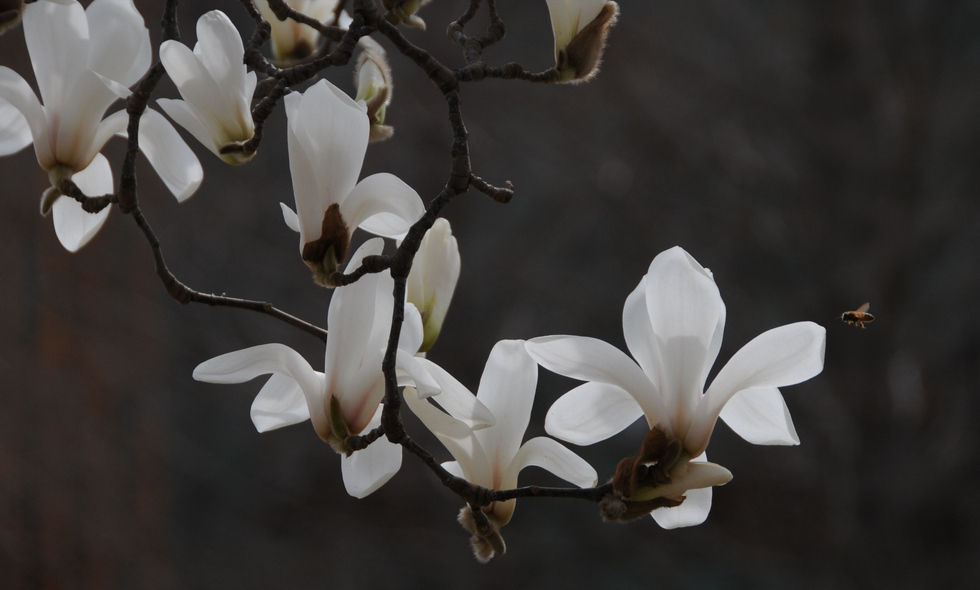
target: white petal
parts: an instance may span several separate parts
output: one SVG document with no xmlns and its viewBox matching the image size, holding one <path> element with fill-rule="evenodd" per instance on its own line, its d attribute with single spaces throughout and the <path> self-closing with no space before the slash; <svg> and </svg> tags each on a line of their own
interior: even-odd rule
<svg viewBox="0 0 980 590">
<path fill-rule="evenodd" d="M 420 399 L 413 388 L 407 387 L 404 391 L 404 399 L 406 404 L 420 420 L 442 443 L 458 462 L 464 478 L 472 483 L 493 489 L 493 475 L 488 458 L 471 428 L 461 421 L 440 410 L 427 401 Z"/>
<path fill-rule="evenodd" d="M 32 143 L 32 134 L 26 118 L 22 115 L 21 111 L 2 98 L 0 98 L 0 156 L 10 155 L 19 151 Z M 0 97 L 4 91 L 0 89 Z"/>
<path fill-rule="evenodd" d="M 172 126 L 162 115 L 151 109 L 146 109 L 139 122 L 140 149 L 172 193 L 181 202 L 193 195 L 203 180 L 203 170 L 197 158 Z"/>
<path fill-rule="evenodd" d="M 738 351 L 720 371 L 699 404 L 685 442 L 685 449 L 695 457 L 706 447 L 716 420 L 725 404 L 738 392 L 746 389 L 779 387 L 798 383 L 819 374 L 823 367 L 826 334 L 825 329 L 811 322 L 799 322 L 770 330 L 758 336 Z"/>
<path fill-rule="evenodd" d="M 306 90 L 301 99 L 287 102 L 287 114 L 290 137 L 289 149 L 297 210 L 303 231 L 302 237 L 307 242 L 320 236 L 323 214 L 331 204 L 341 205 L 354 187 L 362 165 L 368 142 L 369 124 L 366 114 L 344 93 L 324 79 Z M 294 157 L 303 157 L 308 163 L 299 162 L 300 182 L 298 187 L 293 161 Z M 346 220 L 349 230 L 355 226 Z M 309 176 L 313 177 L 312 190 Z"/>
<path fill-rule="evenodd" d="M 288 206 L 284 203 L 280 203 L 281 208 L 284 221 L 289 228 L 296 232 L 300 232 L 300 228 L 298 218 L 295 212 Z"/>
<path fill-rule="evenodd" d="M 704 386 L 704 381 L 717 353 L 724 324 L 725 307 L 711 275 L 683 249 L 675 247 L 661 253 L 652 261 L 645 279 L 647 309 L 656 339 L 663 370 L 657 377 L 659 389 L 671 414 L 676 436 L 683 437 Z"/>
<path fill-rule="evenodd" d="M 269 380 L 254 399 L 250 411 L 250 416 L 258 432 L 264 432 L 299 423 L 310 419 L 310 414 L 305 395 L 297 382 L 287 375 L 276 373 Z"/>
<path fill-rule="evenodd" d="M 493 347 L 480 381 L 477 397 L 495 417 L 494 427 L 476 431 L 476 436 L 487 455 L 500 471 L 506 470 L 519 449 L 529 422 L 537 381 L 537 364 L 528 354 L 522 340 L 501 340 Z"/>
<path fill-rule="evenodd" d="M 363 498 L 377 490 L 395 475 L 400 468 L 402 460 L 402 451 L 401 446 L 391 443 L 385 437 L 381 437 L 366 448 L 358 451 L 349 456 L 341 456 L 342 471 L 345 487 L 349 494 L 357 498 Z M 378 407 L 366 429 L 372 429 L 380 425 L 382 406 Z"/>
<path fill-rule="evenodd" d="M 394 175 L 386 173 L 378 173 L 361 180 L 349 194 L 341 206 L 341 213 L 350 228 L 358 227 L 375 234 L 393 238 L 404 235 L 408 230 L 424 213 L 424 206 L 417 192 Z"/>
<path fill-rule="evenodd" d="M 29 127 L 31 135 L 34 139 L 35 147 L 39 163 L 44 167 L 52 166 L 54 161 L 47 131 L 48 126 L 46 114 L 41 104 L 28 83 L 17 73 L 5 66 L 0 66 L 0 99 L 5 101 L 23 116 L 23 120 Z M 13 125 L 19 125 L 22 121 L 14 121 Z"/>
<path fill-rule="evenodd" d="M 244 52 L 241 36 L 229 18 L 219 10 L 213 10 L 201 16 L 197 22 L 197 43 L 194 49 L 194 53 L 213 78 L 223 93 L 228 104 L 243 98 L 249 101 L 251 97 L 235 96 L 235 92 L 242 92 L 245 87 L 246 69 L 242 61 Z"/>
<path fill-rule="evenodd" d="M 592 487 L 597 483 L 598 477 L 595 469 L 579 456 L 556 441 L 546 437 L 537 437 L 528 441 L 522 446 L 509 467 L 502 486 L 505 489 L 516 487 L 518 472 L 527 466 L 535 466 L 543 468 L 561 478 L 582 488 Z"/>
<path fill-rule="evenodd" d="M 706 455 L 702 454 L 688 464 L 686 474 L 673 484 L 679 488 L 675 493 L 664 494 L 668 497 L 686 496 L 684 502 L 678 507 L 656 509 L 651 514 L 658 524 L 665 529 L 669 529 L 699 525 L 705 521 L 710 511 L 712 498 L 712 486 L 724 484 L 731 480 L 731 473 L 722 466 L 707 462 Z"/>
<path fill-rule="evenodd" d="M 89 5 L 85 12 L 90 34 L 88 67 L 100 74 L 127 87 L 133 85 L 150 67 L 152 53 L 149 34 L 142 17 L 136 9 L 132 0 L 96 0 Z"/>
<path fill-rule="evenodd" d="M 117 119 L 107 124 L 101 119 L 106 109 L 122 95 L 128 96 L 129 90 L 91 71 L 84 71 L 79 75 L 73 88 L 72 100 L 66 101 L 58 111 L 47 110 L 52 120 L 56 121 L 54 151 L 55 159 L 60 163 L 69 165 L 76 171 L 87 166 L 95 155 L 118 130 Z"/>
<path fill-rule="evenodd" d="M 25 38 L 43 103 L 46 108 L 61 111 L 62 105 L 73 100 L 71 95 L 77 75 L 88 70 L 87 66 L 89 33 L 88 25 L 83 8 L 80 3 L 62 4 L 51 2 L 36 2 L 25 5 L 22 23 Z"/>
<path fill-rule="evenodd" d="M 604 383 L 590 382 L 573 389 L 562 396 L 552 405 L 547 414 L 545 422 L 545 431 L 554 437 L 579 445 L 591 445 L 619 433 L 643 415 L 643 411 L 632 396 L 620 387 Z"/>
<path fill-rule="evenodd" d="M 670 437 L 672 430 L 667 408 L 653 384 L 633 360 L 624 353 L 605 342 L 591 338 L 571 336 L 551 336 L 532 339 L 527 342 L 527 350 L 536 361 L 549 370 L 572 378 L 615 385 L 631 394 L 642 409 L 651 428 L 659 425 Z"/>
<path fill-rule="evenodd" d="M 157 103 L 175 122 L 186 130 L 200 143 L 216 155 L 221 156 L 219 152 L 220 146 L 216 145 L 214 140 L 203 122 L 203 118 L 192 105 L 183 100 L 159 98 Z"/>
<path fill-rule="evenodd" d="M 442 392 L 440 381 L 435 378 L 431 372 L 429 365 L 423 365 L 421 359 L 404 350 L 398 350 L 396 357 L 396 368 L 399 387 L 410 386 L 415 387 L 420 398 L 424 399 Z M 469 421 L 474 428 L 484 427 L 492 423 L 493 418 L 487 410 L 485 415 L 477 409 L 470 408 L 468 413 L 462 410 L 460 414 L 453 414 L 458 418 Z M 483 406 L 467 391 L 474 405 Z M 438 401 L 449 403 L 445 397 L 440 397 Z M 452 392 L 449 397 L 453 397 Z"/>
<path fill-rule="evenodd" d="M 799 445 L 800 441 L 788 409 L 782 396 L 777 388 L 754 388 L 741 391 L 731 398 L 722 409 L 719 417 L 734 431 L 750 443 L 764 445 Z"/>
<path fill-rule="evenodd" d="M 224 384 L 245 382 L 261 375 L 278 373 L 286 375 L 295 380 L 307 396 L 316 395 L 322 396 L 322 384 L 319 376 L 299 353 L 284 345 L 275 343 L 252 347 L 224 354 L 201 363 L 194 369 L 193 378 L 199 381 Z"/>
<path fill-rule="evenodd" d="M 582 28 L 595 19 L 607 0 L 547 0 L 550 15 L 556 44 L 556 50 L 565 48 Z"/>
<path fill-rule="evenodd" d="M 651 381 L 656 381 L 663 372 L 659 349 L 647 309 L 646 294 L 646 276 L 643 276 L 636 288 L 630 293 L 624 305 L 623 316 L 623 328 L 626 344 L 632 356 Z"/>
<path fill-rule="evenodd" d="M 484 404 L 454 377 L 441 367 L 426 359 L 416 358 L 416 362 L 423 367 L 436 383 L 439 389 L 439 395 L 433 399 L 452 416 L 464 422 L 474 430 L 488 427 L 495 423 L 495 417 Z"/>
<path fill-rule="evenodd" d="M 95 214 L 84 212 L 81 204 L 69 197 L 57 198 L 52 208 L 52 213 L 56 234 L 59 240 L 68 251 L 75 252 L 85 245 L 103 226 L 111 208 L 107 207 Z M 114 191 L 112 172 L 107 159 L 98 153 L 87 168 L 73 175 L 72 180 L 87 196 L 100 196 Z"/>
<path fill-rule="evenodd" d="M 457 461 L 451 461 L 440 464 L 445 469 L 451 474 L 457 477 L 465 479 L 465 475 L 461 467 Z"/>
</svg>

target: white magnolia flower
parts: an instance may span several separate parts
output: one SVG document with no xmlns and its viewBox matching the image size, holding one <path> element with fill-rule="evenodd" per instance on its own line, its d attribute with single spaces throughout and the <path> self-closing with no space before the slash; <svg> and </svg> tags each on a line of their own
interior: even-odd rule
<svg viewBox="0 0 980 590">
<path fill-rule="evenodd" d="M 258 431 L 263 432 L 310 420 L 319 436 L 341 454 L 343 477 L 348 494 L 361 498 L 375 491 L 397 472 L 401 464 L 401 448 L 383 438 L 352 454 L 346 444 L 346 436 L 361 434 L 379 425 L 385 388 L 381 364 L 388 341 L 393 307 L 392 297 L 393 281 L 389 273 L 367 274 L 356 282 L 335 291 L 329 304 L 327 341 L 323 373 L 314 370 L 300 354 L 283 344 L 266 344 L 222 355 L 200 364 L 192 374 L 196 380 L 214 383 L 241 383 L 265 374 L 273 374 L 252 403 L 251 418 Z M 422 340 L 421 318 L 414 307 L 407 304 L 396 364 L 401 385 L 411 384 L 426 396 L 438 393 L 440 389 L 413 356 Z M 350 265 L 358 265 L 363 256 L 381 254 L 384 242 L 376 237 L 362 245 L 352 258 Z"/>
<path fill-rule="evenodd" d="M 564 395 L 550 409 L 545 422 L 548 434 L 581 445 L 593 444 L 623 430 L 642 415 L 652 430 L 662 432 L 676 453 L 667 484 L 644 491 L 646 501 L 656 496 L 675 501 L 687 494 L 681 506 L 654 510 L 653 515 L 664 528 L 698 524 L 706 518 L 712 500 L 710 486 L 726 482 L 731 476 L 722 467 L 702 462 L 716 420 L 720 415 L 735 432 L 754 444 L 796 444 L 800 443 L 778 387 L 798 383 L 817 375 L 823 368 L 825 329 L 811 322 L 800 322 L 766 331 L 739 350 L 720 371 L 705 392 L 704 383 L 720 348 L 725 320 L 725 307 L 711 274 L 682 249 L 677 246 L 656 256 L 637 288 L 628 296 L 623 313 L 624 336 L 635 361 L 602 340 L 571 336 L 553 336 L 529 340 L 527 350 L 544 368 L 587 382 Z"/>
<path fill-rule="evenodd" d="M 363 37 L 357 42 L 362 49 L 358 57 L 354 71 L 354 78 L 357 89 L 356 102 L 364 101 L 370 124 L 370 142 L 378 141 L 390 138 L 394 132 L 392 127 L 385 125 L 386 110 L 392 99 L 393 90 L 392 75 L 384 49 L 375 41 L 369 37 Z"/>
<path fill-rule="evenodd" d="M 425 353 L 434 344 L 439 335 L 458 281 L 461 264 L 459 251 L 456 239 L 452 234 L 449 222 L 443 218 L 438 218 L 423 238 L 407 281 L 407 298 L 421 313 L 425 335 L 420 351 Z"/>
<path fill-rule="evenodd" d="M 609 29 L 615 24 L 618 14 L 618 5 L 614 2 L 603 0 L 547 0 L 556 46 L 556 67 L 559 72 L 559 82 L 581 82 L 589 80 L 596 72 L 601 59 Z"/>
<path fill-rule="evenodd" d="M 327 81 L 322 80 L 302 94 L 294 93 L 284 98 L 288 122 L 287 134 L 291 173 L 296 206 L 296 214 L 283 204 L 283 213 L 287 224 L 300 233 L 300 251 L 303 259 L 314 272 L 317 283 L 331 287 L 330 276 L 346 258 L 352 231 L 358 227 L 380 236 L 395 238 L 402 237 L 424 212 L 422 201 L 414 190 L 395 176 L 387 173 L 378 173 L 357 182 L 368 144 L 369 124 L 364 108 Z"/>
<path fill-rule="evenodd" d="M 113 180 L 107 162 L 95 164 L 103 145 L 114 135 L 125 136 L 129 117 L 124 109 L 102 119 L 111 104 L 130 95 L 128 87 L 136 83 L 150 66 L 151 52 L 148 32 L 131 0 L 94 0 L 86 10 L 76 1 L 40 0 L 25 6 L 23 18 L 24 33 L 40 93 L 41 101 L 20 74 L 0 65 L 0 155 L 10 154 L 33 142 L 39 164 L 48 172 L 53 188 L 93 165 L 97 166 L 84 179 L 89 186 L 100 186 L 99 192 L 112 192 Z M 147 108 L 140 122 L 140 149 L 177 199 L 182 201 L 194 193 L 204 176 L 198 160 L 163 116 Z M 70 252 L 79 249 L 100 229 L 110 209 L 95 214 L 86 213 L 76 201 L 60 198 L 57 190 L 47 192 L 42 203 L 43 214 L 53 208 L 58 238 Z"/>
<path fill-rule="evenodd" d="M 291 19 L 279 20 L 269 6 L 268 0 L 253 0 L 263 17 L 271 26 L 273 56 L 278 60 L 288 63 L 308 57 L 318 47 L 320 35 L 316 29 L 299 23 Z M 337 4 L 337 0 L 284 0 L 287 5 L 298 12 L 323 23 L 332 22 Z M 346 28 L 352 19 L 343 11 L 339 25 Z"/>
<path fill-rule="evenodd" d="M 240 35 L 228 17 L 221 11 L 215 10 L 202 15 L 197 22 L 197 43 L 192 51 L 178 41 L 165 41 L 160 48 L 160 58 L 168 74 L 178 88 L 183 100 L 157 99 L 158 103 L 168 115 L 189 132 L 201 143 L 227 163 L 237 165 L 248 161 L 255 155 L 234 151 L 222 155 L 221 148 L 234 146 L 253 138 L 254 127 L 250 106 L 256 83 L 256 73 L 248 71 L 243 62 L 244 48 Z"/>
<path fill-rule="evenodd" d="M 478 428 L 453 416 L 454 410 L 447 408 L 448 414 L 416 396 L 409 387 L 405 391 L 405 402 L 425 425 L 440 439 L 456 460 L 442 465 L 451 473 L 477 485 L 495 490 L 512 489 L 517 486 L 519 472 L 528 465 L 541 467 L 580 487 L 595 486 L 597 473 L 588 463 L 553 439 L 539 436 L 521 444 L 529 422 L 537 381 L 537 366 L 525 351 L 524 342 L 519 340 L 505 340 L 497 343 L 491 352 L 481 379 L 476 399 L 491 412 L 495 420 L 490 427 Z M 483 509 L 495 530 L 480 535 L 474 530 L 469 508 L 464 508 L 460 521 L 474 534 L 473 543 L 478 556 L 483 562 L 504 549 L 497 531 L 511 520 L 517 500 L 491 503 Z M 426 360 L 420 359 L 442 391 L 438 401 L 448 392 L 459 392 L 454 399 L 473 398 L 472 394 L 450 375 Z"/>
</svg>

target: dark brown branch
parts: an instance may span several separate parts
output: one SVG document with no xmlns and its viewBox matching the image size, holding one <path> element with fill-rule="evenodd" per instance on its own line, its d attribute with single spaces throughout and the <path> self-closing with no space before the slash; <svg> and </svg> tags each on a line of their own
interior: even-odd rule
<svg viewBox="0 0 980 590">
<path fill-rule="evenodd" d="M 491 185 L 471 172 L 470 177 L 470 183 L 472 187 L 485 194 L 498 203 L 506 204 L 511 200 L 514 194 L 514 186 L 510 180 L 506 181 L 506 188 L 501 188 Z"/>
<path fill-rule="evenodd" d="M 355 282 L 365 275 L 369 274 L 382 272 L 390 268 L 391 261 L 389 256 L 383 255 L 373 255 L 364 257 L 359 267 L 350 273 L 346 274 L 340 271 L 334 272 L 330 277 L 330 282 L 338 287 L 348 285 Z"/>
<path fill-rule="evenodd" d="M 73 198 L 82 205 L 82 209 L 88 213 L 98 213 L 110 205 L 118 202 L 116 195 L 112 193 L 96 197 L 92 197 L 85 195 L 73 181 L 69 179 L 63 181 L 58 188 L 63 195 Z"/>
<path fill-rule="evenodd" d="M 266 314 L 317 337 L 325 343 L 327 336 L 327 331 L 280 310 L 269 303 L 204 293 L 192 289 L 177 279 L 167 266 L 159 240 L 138 207 L 130 213 L 145 236 L 151 247 L 155 262 L 156 272 L 170 295 L 181 304 L 195 303 L 244 309 Z"/>
<path fill-rule="evenodd" d="M 513 62 L 497 67 L 488 66 L 477 61 L 455 71 L 456 75 L 460 82 L 477 82 L 486 78 L 509 79 L 518 79 L 535 83 L 552 83 L 558 81 L 559 71 L 555 67 L 541 72 L 529 72 L 521 65 Z"/>
</svg>

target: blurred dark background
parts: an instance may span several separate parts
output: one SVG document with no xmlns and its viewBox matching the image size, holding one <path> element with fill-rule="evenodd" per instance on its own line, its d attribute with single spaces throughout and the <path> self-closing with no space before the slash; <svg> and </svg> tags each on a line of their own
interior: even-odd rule
<svg viewBox="0 0 980 590">
<path fill-rule="evenodd" d="M 715 372 L 741 345 L 768 328 L 804 319 L 827 326 L 826 368 L 820 377 L 783 391 L 801 437 L 801 447 L 753 447 L 720 425 L 710 446 L 711 459 L 729 468 L 736 478 L 716 492 L 708 522 L 694 528 L 664 532 L 649 518 L 625 526 L 601 523 L 594 505 L 568 500 L 522 500 L 505 532 L 509 554 L 479 566 L 455 517 L 461 503 L 410 456 L 391 483 L 363 501 L 345 495 L 337 456 L 304 424 L 259 436 L 247 414 L 260 382 L 223 387 L 193 381 L 192 368 L 217 354 L 267 342 L 286 342 L 322 369 L 323 344 L 264 315 L 174 302 L 155 277 L 149 248 L 132 220 L 114 211 L 102 233 L 75 256 L 62 249 L 37 203 L 48 182 L 30 148 L 0 163 L 0 588 L 27 588 L 601 587 L 612 588 L 974 588 L 980 580 L 980 509 L 978 452 L 980 317 L 980 2 L 899 0 L 692 2 L 623 0 L 600 76 L 586 86 L 564 87 L 491 80 L 463 87 L 461 94 L 475 172 L 494 184 L 514 181 L 517 196 L 504 207 L 473 191 L 446 208 L 462 251 L 463 273 L 442 337 L 429 356 L 474 389 L 495 341 L 562 333 L 596 336 L 622 348 L 621 305 L 657 252 L 679 244 L 713 272 L 729 311 L 725 339 Z M 233 170 L 188 138 L 207 170 L 198 195 L 178 207 L 144 161 L 140 168 L 140 200 L 176 276 L 199 290 L 265 300 L 319 324 L 325 321 L 328 293 L 313 285 L 277 203 L 292 200 L 282 112 L 270 119 L 261 151 L 249 165 Z M 451 135 L 441 95 L 408 60 L 392 54 L 397 89 L 388 117 L 397 135 L 368 151 L 364 172 L 392 171 L 430 200 L 448 178 Z M 499 1 L 508 36 L 485 54 L 492 65 L 514 60 L 538 71 L 552 65 L 553 47 L 546 4 Z M 455 68 L 461 57 L 443 33 L 466 2 L 439 0 L 422 12 L 430 28 L 407 36 Z M 638 426 L 581 452 L 606 480 L 620 458 L 633 452 L 644 430 Z M 530 436 L 540 434 L 547 406 L 575 383 L 542 371 Z M 0 38 L 2 62 L 32 79 L 20 27 Z M 877 319 L 866 331 L 842 324 L 837 317 L 868 300 Z M 183 40 L 192 45 L 196 18 L 207 9 L 204 2 L 180 5 Z M 161 2 L 137 2 L 158 44 Z M 250 36 L 251 24 L 235 1 L 215 2 Z M 530 468 L 521 483 L 559 483 L 542 471 Z M 123 142 L 115 140 L 106 152 L 118 173 Z M 326 76 L 352 93 L 348 69 Z M 443 458 L 444 451 L 410 421 L 410 429 Z M 159 95 L 177 96 L 168 81 Z M 487 22 L 484 10 L 469 33 Z"/>
</svg>

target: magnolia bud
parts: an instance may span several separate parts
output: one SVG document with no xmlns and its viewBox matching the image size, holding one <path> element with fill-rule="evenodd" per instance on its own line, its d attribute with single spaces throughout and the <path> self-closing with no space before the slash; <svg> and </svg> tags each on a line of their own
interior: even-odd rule
<svg viewBox="0 0 980 590">
<path fill-rule="evenodd" d="M 425 29 L 425 22 L 415 14 L 420 9 L 429 3 L 432 0 L 383 0 L 384 8 L 389 11 L 386 17 L 389 21 L 396 25 L 398 24 Z"/>
<path fill-rule="evenodd" d="M 482 563 L 486 563 L 495 555 L 503 555 L 506 551 L 506 545 L 499 531 L 501 525 L 492 513 L 487 513 L 480 509 L 476 509 L 465 505 L 458 515 L 458 521 L 468 532 L 473 533 L 470 540 L 476 559 Z"/>
<path fill-rule="evenodd" d="M 272 40 L 272 53 L 275 58 L 284 63 L 294 63 L 311 55 L 317 48 L 320 43 L 320 33 L 315 29 L 292 19 L 280 20 L 269 5 L 268 0 L 252 0 L 265 20 L 270 24 Z M 287 5 L 298 12 L 323 23 L 333 22 L 337 0 L 284 0 Z M 342 13 L 339 25 L 344 29 L 349 22 L 346 13 Z"/>
<path fill-rule="evenodd" d="M 452 234 L 449 222 L 439 217 L 423 238 L 407 281 L 407 300 L 421 312 L 424 332 L 424 339 L 419 351 L 426 352 L 435 342 L 440 332 L 458 281 L 460 270 L 460 257 L 457 241 Z"/>
<path fill-rule="evenodd" d="M 24 4 L 23 0 L 0 0 L 0 36 L 9 29 L 15 26 L 20 22 L 24 9 Z"/>
<path fill-rule="evenodd" d="M 372 142 L 386 139 L 392 136 L 394 128 L 384 125 L 387 107 L 391 101 L 393 90 L 391 71 L 387 61 L 385 51 L 379 44 L 369 37 L 363 37 L 358 41 L 362 49 L 354 69 L 354 76 L 357 89 L 356 101 L 363 101 L 366 107 L 368 118 L 371 124 L 369 139 Z"/>
<path fill-rule="evenodd" d="M 558 82 L 569 83 L 580 83 L 590 80 L 598 71 L 609 30 L 616 22 L 619 10 L 616 2 L 600 0 L 547 0 L 551 16 L 556 45 L 556 69 L 559 75 Z"/>
</svg>

